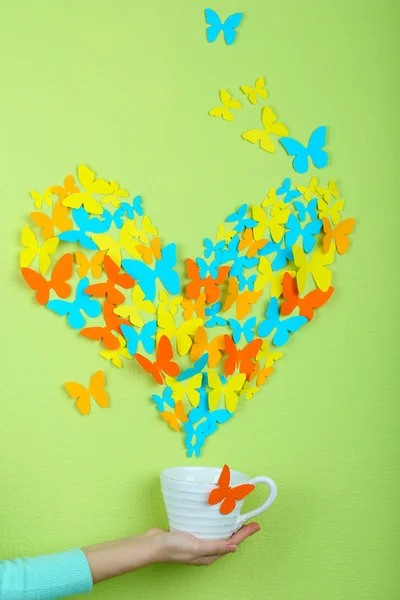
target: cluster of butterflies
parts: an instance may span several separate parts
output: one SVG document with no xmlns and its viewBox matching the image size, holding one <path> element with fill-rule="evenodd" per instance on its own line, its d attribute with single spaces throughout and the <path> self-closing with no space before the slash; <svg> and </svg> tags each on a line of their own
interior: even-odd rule
<svg viewBox="0 0 400 600">
<path fill-rule="evenodd" d="M 233 416 L 240 399 L 250 400 L 273 372 L 275 363 L 282 355 L 280 349 L 290 337 L 313 318 L 315 309 L 325 304 L 332 294 L 330 266 L 336 254 L 347 252 L 354 219 L 340 220 L 344 204 L 333 181 L 324 189 L 314 176 L 308 185 L 293 186 L 287 177 L 279 187 L 270 189 L 261 205 L 248 206 L 244 204 L 221 224 L 214 239 L 205 238 L 203 256 L 185 260 L 186 274 L 183 282 L 177 271 L 176 247 L 174 243 L 162 244 L 157 230 L 143 210 L 140 196 L 128 201 L 128 193 L 115 182 L 96 178 L 95 173 L 84 165 L 79 165 L 76 179 L 68 174 L 62 186 L 50 186 L 42 193 L 30 192 L 36 208 L 30 215 L 32 227 L 22 228 L 21 275 L 35 293 L 36 301 L 63 319 L 84 338 L 101 343 L 100 355 L 120 369 L 124 361 L 133 359 L 163 388 L 151 397 L 162 418 L 176 431 L 183 430 L 188 454 L 198 456 L 207 438 Z M 69 382 L 66 387 L 81 413 L 88 414 L 92 397 L 101 408 L 109 405 L 101 370 L 92 377 L 89 388 Z M 264 312 L 261 320 L 249 315 L 252 308 L 260 299 Z"/>
<path fill-rule="evenodd" d="M 261 128 L 246 130 L 241 137 L 252 144 L 258 144 L 260 149 L 273 154 L 276 150 L 274 139 L 270 136 L 275 136 L 286 151 L 289 156 L 294 157 L 292 165 L 295 171 L 301 174 L 307 173 L 311 162 L 318 169 L 324 168 L 328 163 L 328 154 L 324 149 L 326 142 L 326 126 L 320 126 L 312 133 L 306 146 L 290 137 L 288 129 L 282 122 L 278 121 L 276 115 L 269 106 L 263 106 L 261 114 Z M 220 118 L 226 121 L 232 121 L 236 118 L 233 111 L 241 108 L 243 103 L 232 97 L 227 90 L 221 89 L 220 94 L 221 105 L 214 107 L 209 111 L 209 115 Z M 258 99 L 265 100 L 269 97 L 265 85 L 264 77 L 259 77 L 253 86 L 243 85 L 240 89 L 252 105 L 258 104 Z"/>
</svg>

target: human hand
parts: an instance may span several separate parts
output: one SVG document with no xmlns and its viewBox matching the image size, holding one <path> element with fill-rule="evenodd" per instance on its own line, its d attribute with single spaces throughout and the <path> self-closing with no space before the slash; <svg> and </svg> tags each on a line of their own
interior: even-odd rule
<svg viewBox="0 0 400 600">
<path fill-rule="evenodd" d="M 170 532 L 159 529 L 153 529 L 146 532 L 145 536 L 153 540 L 157 546 L 156 557 L 156 562 L 171 562 L 199 566 L 207 566 L 212 564 L 217 560 L 226 555 L 235 552 L 238 546 L 246 539 L 260 530 L 260 526 L 256 523 L 251 523 L 244 526 L 231 536 L 227 541 L 221 540 L 208 541 L 200 540 L 190 534 L 181 532 Z"/>
</svg>

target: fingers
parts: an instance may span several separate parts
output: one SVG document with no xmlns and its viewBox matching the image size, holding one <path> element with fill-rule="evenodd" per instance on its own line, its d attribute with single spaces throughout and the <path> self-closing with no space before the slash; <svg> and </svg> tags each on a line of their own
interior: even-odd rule
<svg viewBox="0 0 400 600">
<path fill-rule="evenodd" d="M 232 544 L 236 546 L 240 544 L 247 538 L 256 533 L 260 530 L 260 526 L 256 523 L 251 523 L 244 526 L 240 529 L 228 540 L 230 544 Z"/>
<path fill-rule="evenodd" d="M 205 557 L 215 557 L 222 556 L 226 554 L 231 553 L 236 551 L 236 545 L 231 540 L 227 541 L 219 540 L 215 540 L 211 541 L 201 541 L 199 545 L 199 555 Z"/>
</svg>

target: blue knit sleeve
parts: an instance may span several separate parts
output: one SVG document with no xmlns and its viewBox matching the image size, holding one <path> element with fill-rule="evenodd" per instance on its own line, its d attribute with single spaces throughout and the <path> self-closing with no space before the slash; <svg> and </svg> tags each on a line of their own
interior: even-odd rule
<svg viewBox="0 0 400 600">
<path fill-rule="evenodd" d="M 31 558 L 0 561 L 0 600 L 53 600 L 90 592 L 93 586 L 91 571 L 86 556 L 80 548 L 65 552 Z"/>
</svg>

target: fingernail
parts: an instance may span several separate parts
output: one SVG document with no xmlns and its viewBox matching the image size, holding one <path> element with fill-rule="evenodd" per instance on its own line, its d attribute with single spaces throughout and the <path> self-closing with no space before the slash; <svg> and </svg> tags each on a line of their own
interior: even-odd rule
<svg viewBox="0 0 400 600">
<path fill-rule="evenodd" d="M 237 546 L 233 545 L 228 545 L 227 548 L 228 552 L 236 552 Z"/>
</svg>

